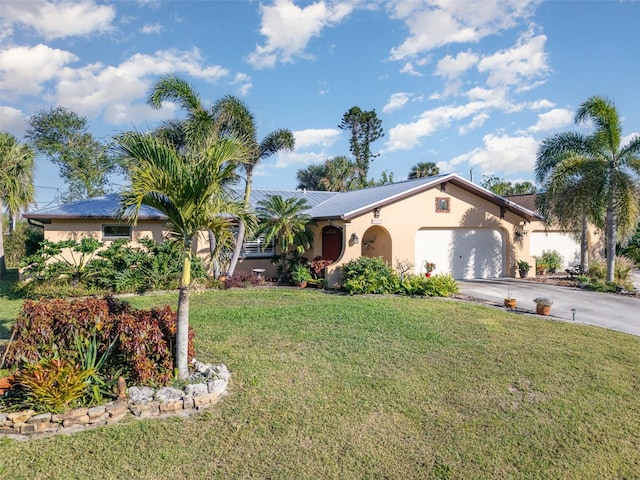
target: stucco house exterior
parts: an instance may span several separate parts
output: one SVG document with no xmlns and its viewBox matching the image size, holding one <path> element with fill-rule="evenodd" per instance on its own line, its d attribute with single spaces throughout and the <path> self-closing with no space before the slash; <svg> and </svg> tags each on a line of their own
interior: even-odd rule
<svg viewBox="0 0 640 480">
<path fill-rule="evenodd" d="M 522 199 L 510 199 L 499 196 L 455 174 L 445 174 L 348 192 L 331 192 L 272 190 L 252 189 L 251 205 L 255 207 L 259 201 L 273 195 L 304 198 L 310 207 L 307 213 L 313 218 L 314 244 L 305 256 L 310 259 L 320 256 L 334 261 L 327 269 L 328 284 L 340 281 L 340 265 L 361 256 L 381 257 L 391 265 L 398 260 L 415 264 L 415 274 L 423 274 L 425 262 L 436 263 L 435 273 L 450 273 L 455 279 L 491 278 L 516 275 L 516 261 L 525 260 L 534 265 L 534 256 L 545 250 L 559 250 L 567 265 L 579 264 L 580 244 L 568 233 L 546 225 L 541 217 Z M 46 239 L 53 241 L 90 236 L 106 243 L 125 236 L 134 242 L 146 236 L 161 240 L 164 232 L 166 217 L 153 209 L 143 207 L 136 227 L 117 220 L 115 216 L 118 199 L 117 193 L 24 214 L 30 221 L 43 225 Z M 250 239 L 245 243 L 242 261 L 237 270 L 263 270 L 266 278 L 276 277 L 276 268 L 270 260 L 275 251 L 272 245 L 263 245 L 260 239 Z M 208 252 L 208 238 L 202 234 L 193 245 L 199 255 L 206 256 Z M 594 246 L 598 243 L 597 233 L 591 232 L 590 244 Z"/>
</svg>

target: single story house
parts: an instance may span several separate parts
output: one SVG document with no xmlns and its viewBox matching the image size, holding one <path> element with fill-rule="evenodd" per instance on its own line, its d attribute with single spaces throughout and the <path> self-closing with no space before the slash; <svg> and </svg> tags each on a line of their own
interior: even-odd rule
<svg viewBox="0 0 640 480">
<path fill-rule="evenodd" d="M 310 207 L 307 212 L 313 220 L 314 244 L 305 256 L 311 259 L 319 255 L 335 262 L 327 268 L 329 284 L 340 279 L 339 266 L 360 256 L 381 257 L 392 266 L 397 261 L 413 263 L 416 275 L 423 273 L 427 262 L 437 264 L 434 273 L 450 273 L 455 279 L 491 278 L 516 275 L 516 261 L 523 260 L 535 265 L 534 257 L 544 250 L 559 250 L 566 265 L 578 264 L 580 257 L 580 244 L 571 234 L 548 226 L 535 211 L 531 198 L 508 198 L 502 197 L 455 174 L 444 174 L 347 192 L 292 191 L 252 189 L 252 207 L 271 195 L 304 198 Z M 93 237 L 105 242 L 125 237 L 135 241 L 147 236 L 161 241 L 165 230 L 166 216 L 150 208 L 143 206 L 136 227 L 115 219 L 118 195 L 112 194 L 27 213 L 23 215 L 32 222 L 43 225 L 46 239 L 56 241 L 72 238 Z M 276 277 L 276 267 L 270 262 L 275 250 L 274 245 L 265 245 L 260 238 L 246 240 L 240 270 L 264 270 L 265 277 Z M 199 255 L 206 256 L 208 249 L 207 235 L 201 235 L 193 245 Z M 598 242 L 597 233 L 591 232 L 590 244 L 594 249 Z"/>
</svg>

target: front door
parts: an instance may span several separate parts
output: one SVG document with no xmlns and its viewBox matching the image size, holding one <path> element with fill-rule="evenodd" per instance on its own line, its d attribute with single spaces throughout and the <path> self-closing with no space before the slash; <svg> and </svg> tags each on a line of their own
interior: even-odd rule
<svg viewBox="0 0 640 480">
<path fill-rule="evenodd" d="M 343 234 L 342 229 L 334 226 L 328 226 L 323 228 L 322 233 L 322 257 L 332 261 L 336 261 L 340 257 L 342 252 Z"/>
</svg>

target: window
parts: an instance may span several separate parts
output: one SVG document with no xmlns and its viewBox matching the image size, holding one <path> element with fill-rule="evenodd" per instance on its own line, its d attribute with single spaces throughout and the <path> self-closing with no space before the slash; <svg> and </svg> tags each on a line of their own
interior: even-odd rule
<svg viewBox="0 0 640 480">
<path fill-rule="evenodd" d="M 450 198 L 448 197 L 437 197 L 435 201 L 435 207 L 436 213 L 449 213 L 450 211 Z"/>
<path fill-rule="evenodd" d="M 102 233 L 103 239 L 131 238 L 131 225 L 102 225 Z"/>
<path fill-rule="evenodd" d="M 243 247 L 243 255 L 248 258 L 263 257 L 269 257 L 275 255 L 275 247 L 273 241 L 268 244 L 265 243 L 265 236 L 261 235 L 256 239 L 249 240 L 245 240 Z"/>
</svg>

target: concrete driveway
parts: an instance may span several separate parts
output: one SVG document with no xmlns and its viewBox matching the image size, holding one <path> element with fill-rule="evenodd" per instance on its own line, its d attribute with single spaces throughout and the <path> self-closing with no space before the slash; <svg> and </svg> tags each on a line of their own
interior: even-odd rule
<svg viewBox="0 0 640 480">
<path fill-rule="evenodd" d="M 529 280 L 509 278 L 497 278 L 499 279 L 459 280 L 461 294 L 502 305 L 510 289 L 512 297 L 517 299 L 517 311 L 528 311 L 535 313 L 535 304 L 532 300 L 537 297 L 550 297 L 554 303 L 551 310 L 551 316 L 555 318 L 578 323 L 596 326 L 640 336 L 640 299 L 622 295 L 594 292 L 576 288 L 544 284 Z M 640 275 L 634 279 L 640 281 Z"/>
</svg>

